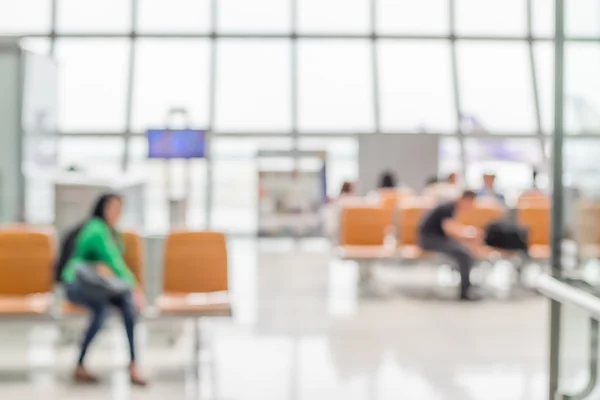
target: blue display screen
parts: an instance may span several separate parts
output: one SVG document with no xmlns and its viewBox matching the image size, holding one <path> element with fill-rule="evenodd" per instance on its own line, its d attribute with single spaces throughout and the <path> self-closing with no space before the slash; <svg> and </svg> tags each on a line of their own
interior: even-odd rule
<svg viewBox="0 0 600 400">
<path fill-rule="evenodd" d="M 169 130 L 161 129 L 159 130 L 148 130 L 147 134 L 149 153 L 149 158 L 170 159 L 180 159 L 201 158 L 205 158 L 205 131 L 188 129 L 178 130 Z"/>
</svg>

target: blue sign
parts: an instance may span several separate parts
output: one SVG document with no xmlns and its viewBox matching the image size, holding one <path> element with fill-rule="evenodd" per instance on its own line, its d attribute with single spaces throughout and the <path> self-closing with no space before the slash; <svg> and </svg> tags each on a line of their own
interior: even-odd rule
<svg viewBox="0 0 600 400">
<path fill-rule="evenodd" d="M 148 140 L 149 158 L 168 159 L 179 159 L 204 158 L 206 148 L 205 144 L 206 132 L 202 130 L 193 130 L 189 129 L 175 130 L 157 129 L 155 130 L 148 130 L 147 135 Z"/>
</svg>

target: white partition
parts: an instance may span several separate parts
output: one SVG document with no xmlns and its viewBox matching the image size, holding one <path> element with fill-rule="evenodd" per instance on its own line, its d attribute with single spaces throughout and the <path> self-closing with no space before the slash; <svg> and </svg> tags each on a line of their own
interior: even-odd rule
<svg viewBox="0 0 600 400">
<path fill-rule="evenodd" d="M 422 134 L 401 134 L 359 135 L 359 177 L 358 188 L 361 193 L 365 194 L 377 188 L 381 173 L 388 170 L 395 174 L 399 184 L 403 184 L 420 191 L 424 186 L 428 178 L 438 175 L 439 151 L 439 135 Z"/>
<path fill-rule="evenodd" d="M 85 220 L 90 214 L 97 198 L 106 192 L 115 192 L 123 196 L 123 213 L 120 224 L 122 229 L 132 229 L 141 231 L 144 226 L 144 204 L 143 199 L 145 188 L 145 180 L 136 175 L 126 175 L 115 177 L 95 177 L 77 173 L 68 173 L 55 179 L 55 224 L 57 231 L 61 236 L 68 230 Z"/>
<path fill-rule="evenodd" d="M 39 222 L 38 213 L 44 203 L 35 201 L 44 197 L 52 197 L 51 176 L 56 167 L 56 139 L 57 67 L 52 59 L 35 55 L 23 50 L 16 39 L 0 40 L 0 148 L 2 152 L 0 159 L 0 223 L 19 221 Z M 50 216 L 44 222 L 52 222 Z"/>
</svg>

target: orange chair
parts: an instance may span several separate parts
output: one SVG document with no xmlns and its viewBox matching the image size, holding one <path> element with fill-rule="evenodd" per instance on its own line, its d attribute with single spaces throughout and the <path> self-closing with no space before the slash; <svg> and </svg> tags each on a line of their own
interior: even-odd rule
<svg viewBox="0 0 600 400">
<path fill-rule="evenodd" d="M 199 368 L 200 360 L 200 349 L 201 345 L 199 319 L 206 317 L 226 317 L 232 315 L 232 308 L 228 293 L 229 288 L 228 279 L 228 261 L 226 239 L 225 234 L 212 232 L 180 232 L 169 234 L 166 240 L 163 273 L 163 292 L 156 301 L 157 318 L 194 318 L 193 328 L 194 338 L 193 358 L 195 368 Z"/>
<path fill-rule="evenodd" d="M 381 201 L 380 202 L 385 214 L 385 218 L 388 224 L 388 229 L 393 229 L 395 216 L 396 214 L 397 208 L 399 201 L 399 195 L 396 191 L 387 193 L 381 197 Z"/>
<path fill-rule="evenodd" d="M 52 274 L 54 257 L 54 238 L 52 234 L 44 232 L 37 232 L 26 229 L 6 230 L 0 230 L 0 317 L 50 317 L 53 301 L 53 278 Z"/>
<path fill-rule="evenodd" d="M 395 223 L 397 220 L 396 216 L 398 211 L 398 206 L 409 200 L 413 198 L 414 193 L 411 189 L 405 188 L 400 189 L 384 189 L 380 190 L 380 201 L 381 205 L 385 212 L 390 228 L 395 227 Z"/>
<path fill-rule="evenodd" d="M 166 240 L 163 279 L 163 294 L 158 297 L 156 304 L 159 314 L 164 315 L 189 316 L 195 317 L 214 316 L 229 316 L 233 313 L 228 296 L 228 264 L 226 239 L 224 234 L 212 232 L 179 232 L 169 234 Z"/>
<path fill-rule="evenodd" d="M 421 221 L 430 208 L 430 204 L 426 203 L 417 204 L 416 202 L 412 204 L 408 204 L 399 208 L 399 229 L 398 246 L 400 254 L 403 260 L 412 261 L 417 261 L 425 256 L 425 252 L 419 247 L 418 240 L 418 228 Z"/>
<path fill-rule="evenodd" d="M 386 232 L 389 225 L 387 211 L 380 207 L 365 206 L 363 207 L 347 207 L 342 210 L 339 245 L 343 259 L 350 259 L 354 260 L 367 259 L 378 259 L 391 256 L 395 250 L 385 247 Z"/>
<path fill-rule="evenodd" d="M 144 241 L 141 236 L 134 232 L 123 232 L 123 239 L 125 250 L 123 257 L 127 266 L 128 266 L 138 282 L 142 286 L 145 282 L 145 271 L 144 248 Z"/>
<path fill-rule="evenodd" d="M 527 202 L 517 208 L 517 222 L 528 229 L 529 253 L 532 258 L 537 259 L 546 260 L 550 258 L 551 251 L 550 246 L 550 204 L 543 202 L 536 203 L 532 202 Z"/>
<path fill-rule="evenodd" d="M 462 224 L 475 227 L 479 229 L 484 229 L 486 225 L 494 221 L 502 218 L 506 213 L 505 209 L 495 203 L 487 202 L 477 202 L 474 209 L 464 212 L 460 212 L 455 218 Z"/>
</svg>

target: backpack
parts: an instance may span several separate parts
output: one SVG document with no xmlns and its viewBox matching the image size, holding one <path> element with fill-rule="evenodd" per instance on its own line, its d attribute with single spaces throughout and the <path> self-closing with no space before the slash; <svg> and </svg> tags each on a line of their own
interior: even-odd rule
<svg viewBox="0 0 600 400">
<path fill-rule="evenodd" d="M 54 266 L 54 280 L 58 283 L 62 282 L 62 274 L 65 267 L 68 262 L 75 247 L 76 240 L 80 232 L 83 228 L 83 223 L 75 228 L 69 231 L 61 238 L 60 245 L 59 254 Z"/>
<path fill-rule="evenodd" d="M 521 226 L 512 220 L 504 219 L 489 223 L 485 228 L 485 243 L 489 246 L 495 248 L 507 250 L 518 250 L 526 252 L 528 251 L 528 232 L 527 228 Z"/>
</svg>

